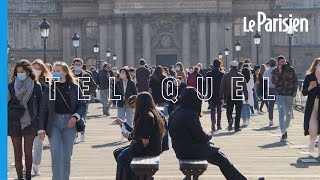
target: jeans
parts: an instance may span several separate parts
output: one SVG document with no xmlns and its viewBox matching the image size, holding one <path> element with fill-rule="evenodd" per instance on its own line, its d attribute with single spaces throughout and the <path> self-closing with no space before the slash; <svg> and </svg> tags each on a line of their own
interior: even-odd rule
<svg viewBox="0 0 320 180">
<path fill-rule="evenodd" d="M 228 159 L 222 152 L 218 151 L 217 152 L 208 157 L 207 161 L 211 164 L 218 166 L 223 174 L 227 180 L 246 180 L 246 178 L 230 163 Z"/>
<path fill-rule="evenodd" d="M 36 165 L 40 165 L 42 156 L 43 146 L 43 140 L 40 139 L 39 136 L 36 136 L 34 140 L 34 144 L 33 142 L 34 147 L 33 160 L 33 164 Z"/>
<path fill-rule="evenodd" d="M 243 106 L 241 112 L 241 116 L 244 122 L 245 121 L 249 121 L 250 117 L 250 104 L 243 104 Z"/>
<path fill-rule="evenodd" d="M 87 102 L 86 111 L 82 118 L 84 118 L 82 119 L 86 122 L 87 115 L 88 111 L 89 105 L 90 104 L 88 100 Z M 85 126 L 84 129 L 81 133 L 83 136 L 85 132 Z"/>
<path fill-rule="evenodd" d="M 73 148 L 75 137 L 77 132 L 75 127 L 73 128 L 68 128 L 67 126 L 68 122 L 72 115 L 70 114 L 55 114 L 55 118 L 52 127 L 51 137 L 49 137 L 51 155 L 52 163 L 52 180 L 69 180 L 70 172 L 70 165 Z"/>
<path fill-rule="evenodd" d="M 215 124 L 217 124 L 217 127 L 221 127 L 221 119 L 222 105 L 221 103 L 215 104 L 211 103 L 213 104 L 209 104 L 210 108 L 211 116 L 211 130 L 214 131 L 215 129 Z M 216 116 L 216 112 L 217 114 L 217 119 Z"/>
<path fill-rule="evenodd" d="M 104 114 L 109 112 L 110 107 L 112 102 L 110 101 L 109 103 L 109 89 L 105 89 L 107 90 L 100 90 L 100 100 L 103 105 L 103 112 Z"/>
<path fill-rule="evenodd" d="M 125 105 L 122 107 L 118 107 L 118 118 L 125 120 L 126 120 L 126 121 L 130 127 L 133 127 L 133 123 L 134 113 L 132 109 L 128 107 L 125 106 Z"/>
<path fill-rule="evenodd" d="M 268 108 L 269 120 L 273 120 L 273 114 L 275 102 L 276 97 L 275 96 L 273 97 L 268 97 L 268 99 L 275 99 L 273 100 L 268 100 Z M 276 92 L 275 88 L 269 88 L 269 95 L 275 95 L 275 90 Z"/>
<path fill-rule="evenodd" d="M 115 150 L 113 154 L 117 162 L 117 168 L 116 179 L 122 180 L 123 179 L 130 180 L 131 177 L 132 179 L 135 175 L 131 169 L 130 164 L 133 158 L 133 155 L 132 155 L 130 146 L 124 146 L 126 147 L 119 148 Z"/>
<path fill-rule="evenodd" d="M 291 115 L 293 103 L 294 97 L 290 96 L 286 96 L 278 95 L 277 94 L 276 99 L 278 107 L 279 115 L 279 124 L 282 135 L 286 133 L 290 123 L 291 119 Z"/>
<path fill-rule="evenodd" d="M 170 103 L 166 102 L 164 104 L 164 111 L 163 112 L 166 117 L 170 116 L 169 115 L 169 107 L 168 109 L 169 104 Z"/>
<path fill-rule="evenodd" d="M 253 88 L 253 92 L 254 104 L 254 109 L 258 110 L 259 108 L 258 99 L 257 95 L 256 88 Z"/>
<path fill-rule="evenodd" d="M 233 100 L 229 99 L 226 101 L 227 109 L 227 117 L 229 124 L 230 126 L 230 124 L 233 120 L 232 113 L 233 113 L 234 105 L 236 110 L 235 123 L 235 130 L 238 130 L 240 127 L 240 122 L 241 112 L 243 104 L 243 101 L 241 100 Z"/>
</svg>

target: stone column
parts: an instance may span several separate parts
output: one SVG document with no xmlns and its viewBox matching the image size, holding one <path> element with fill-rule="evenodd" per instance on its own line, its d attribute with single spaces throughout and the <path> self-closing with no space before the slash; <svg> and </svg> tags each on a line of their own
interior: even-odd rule
<svg viewBox="0 0 320 180">
<path fill-rule="evenodd" d="M 218 24 L 217 20 L 218 20 L 217 16 L 214 14 L 213 13 L 210 17 L 210 54 L 209 61 L 212 65 L 212 60 L 216 58 L 218 58 L 218 53 L 220 52 L 219 47 L 219 43 L 218 41 L 219 37 L 221 38 L 222 36 L 219 36 L 218 31 Z"/>
<path fill-rule="evenodd" d="M 117 55 L 117 59 L 114 63 L 111 57 L 112 65 L 112 66 L 115 65 L 118 67 L 122 67 L 123 65 L 123 52 L 122 35 L 122 15 L 116 15 L 113 17 L 114 23 L 114 51 Z"/>
<path fill-rule="evenodd" d="M 151 42 L 150 25 L 150 14 L 145 14 L 143 18 L 143 57 L 146 61 L 147 64 L 150 64 L 151 62 Z"/>
<path fill-rule="evenodd" d="M 184 66 L 185 67 L 186 67 L 190 66 L 191 62 L 190 61 L 190 24 L 189 20 L 190 18 L 188 14 L 184 14 L 183 18 L 183 22 L 182 39 L 182 62 Z"/>
<path fill-rule="evenodd" d="M 62 27 L 63 34 L 62 32 L 63 36 L 63 40 L 62 38 L 63 44 L 62 42 L 63 46 L 63 59 L 67 61 L 68 60 L 70 60 L 71 56 L 71 48 L 73 48 L 71 40 L 72 37 L 71 34 L 73 35 L 73 32 L 71 32 L 70 21 L 66 19 L 64 19 L 62 25 L 63 23 L 63 29 Z"/>
<path fill-rule="evenodd" d="M 134 58 L 134 32 L 133 25 L 134 15 L 126 15 L 126 26 L 127 30 L 126 45 L 126 65 L 130 67 L 134 67 L 135 62 L 136 60 Z"/>
<path fill-rule="evenodd" d="M 107 22 L 106 17 L 102 16 L 100 17 L 99 18 L 99 33 L 100 39 L 99 37 L 99 42 L 98 42 L 100 46 L 100 53 L 99 51 L 100 57 L 97 59 L 105 62 L 107 62 L 106 51 L 108 49 L 107 40 L 108 42 L 107 32 L 108 34 L 107 26 Z"/>
<path fill-rule="evenodd" d="M 205 67 L 207 66 L 206 47 L 206 14 L 199 14 L 198 19 L 199 17 L 199 58 L 197 62 L 198 62 L 202 63 L 203 67 Z"/>
<path fill-rule="evenodd" d="M 22 48 L 27 48 L 27 37 L 28 39 L 27 34 L 27 21 L 26 19 L 22 19 L 21 22 L 22 36 Z"/>
</svg>

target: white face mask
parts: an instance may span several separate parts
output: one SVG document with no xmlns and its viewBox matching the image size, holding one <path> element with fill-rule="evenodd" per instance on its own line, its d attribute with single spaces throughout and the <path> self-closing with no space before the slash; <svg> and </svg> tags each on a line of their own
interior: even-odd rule
<svg viewBox="0 0 320 180">
<path fill-rule="evenodd" d="M 320 66 L 317 66 L 317 70 L 319 74 L 320 72 Z"/>
<path fill-rule="evenodd" d="M 193 69 L 189 69 L 189 72 L 192 73 L 195 71 Z"/>
<path fill-rule="evenodd" d="M 36 76 L 41 76 L 39 75 L 43 72 L 40 70 L 35 70 L 35 72 L 34 72 Z"/>
<path fill-rule="evenodd" d="M 180 71 L 180 67 L 178 66 L 174 68 L 178 71 Z"/>
</svg>

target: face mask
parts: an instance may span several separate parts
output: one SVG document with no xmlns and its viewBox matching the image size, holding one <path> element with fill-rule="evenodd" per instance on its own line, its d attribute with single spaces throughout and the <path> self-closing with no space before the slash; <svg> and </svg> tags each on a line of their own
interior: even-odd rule
<svg viewBox="0 0 320 180">
<path fill-rule="evenodd" d="M 320 66 L 317 66 L 317 70 L 319 74 L 320 72 Z"/>
<path fill-rule="evenodd" d="M 40 70 L 35 70 L 35 75 L 37 76 L 41 76 L 39 75 L 43 72 Z"/>
<path fill-rule="evenodd" d="M 124 74 L 120 74 L 120 78 L 123 79 L 127 78 L 126 77 L 126 75 Z"/>
<path fill-rule="evenodd" d="M 189 72 L 192 73 L 195 71 L 193 69 L 189 69 Z"/>
<path fill-rule="evenodd" d="M 282 70 L 285 70 L 287 68 L 287 64 L 285 64 L 281 66 Z"/>
<path fill-rule="evenodd" d="M 134 77 L 136 77 L 136 72 L 132 72 L 131 75 Z"/>
<path fill-rule="evenodd" d="M 174 68 L 178 71 L 180 71 L 180 67 L 178 66 Z"/>
<path fill-rule="evenodd" d="M 17 78 L 19 81 L 23 81 L 27 78 L 26 73 L 17 73 Z"/>
<path fill-rule="evenodd" d="M 59 81 L 62 80 L 62 74 L 59 72 L 54 72 L 53 74 L 53 78 L 59 80 Z"/>
<path fill-rule="evenodd" d="M 81 67 L 79 66 L 74 66 L 74 71 L 77 72 L 81 71 Z"/>
</svg>

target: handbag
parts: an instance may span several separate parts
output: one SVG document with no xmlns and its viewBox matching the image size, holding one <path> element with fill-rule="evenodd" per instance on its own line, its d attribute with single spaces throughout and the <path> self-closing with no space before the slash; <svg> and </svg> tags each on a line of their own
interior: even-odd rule
<svg viewBox="0 0 320 180">
<path fill-rule="evenodd" d="M 26 109 L 25 108 L 24 106 L 20 104 L 20 102 L 17 98 L 12 91 L 14 91 L 9 89 L 9 93 L 11 97 L 10 100 L 8 104 L 8 120 L 12 122 L 20 122 L 20 120 L 24 114 Z"/>
<path fill-rule="evenodd" d="M 81 132 L 85 130 L 86 123 L 84 119 L 82 118 L 76 122 L 76 126 L 77 132 Z M 62 94 L 58 88 L 56 88 L 61 96 L 64 102 L 67 106 L 70 111 L 72 112 L 71 108 L 70 107 L 67 103 L 65 99 Z"/>
</svg>

